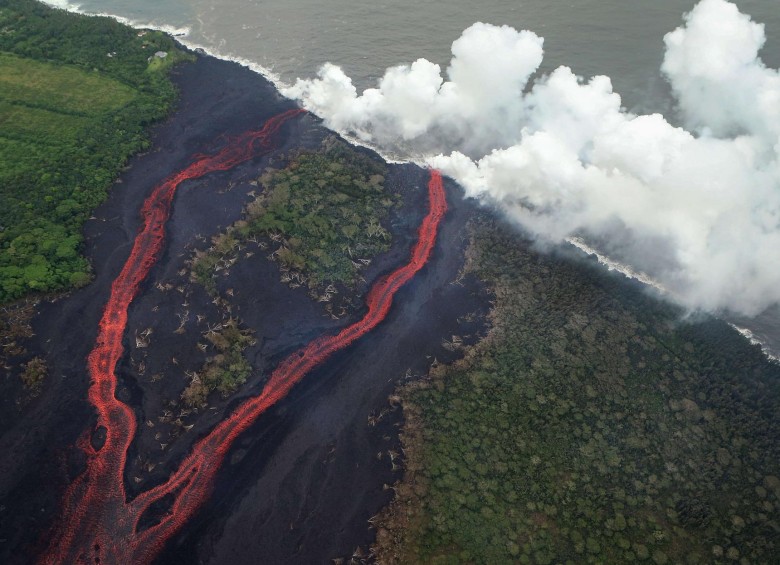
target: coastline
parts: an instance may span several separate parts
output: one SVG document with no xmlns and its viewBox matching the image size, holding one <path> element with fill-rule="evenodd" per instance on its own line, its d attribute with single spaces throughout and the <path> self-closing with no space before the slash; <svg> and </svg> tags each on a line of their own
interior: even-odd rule
<svg viewBox="0 0 780 565">
<path fill-rule="evenodd" d="M 594 262 L 573 261 L 574 250 L 563 248 L 551 253 L 540 252 L 504 221 L 489 219 L 483 224 L 476 220 L 474 249 L 467 250 L 469 270 L 484 281 L 494 294 L 490 333 L 455 363 L 433 367 L 426 378 L 414 380 L 396 391 L 406 419 L 401 438 L 405 470 L 403 479 L 394 485 L 395 499 L 374 521 L 379 533 L 371 554 L 381 563 L 473 562 L 477 563 L 574 562 L 632 563 L 653 557 L 654 563 L 709 562 L 727 549 L 754 562 L 765 562 L 777 553 L 777 537 L 763 528 L 778 517 L 775 503 L 763 514 L 753 514 L 751 509 L 763 504 L 764 482 L 778 495 L 777 418 L 780 368 L 733 331 L 725 321 L 709 316 L 678 323 L 680 312 L 636 282 L 609 274 Z M 752 516 L 740 530 L 733 530 L 733 516 Z"/>
<path fill-rule="evenodd" d="M 81 5 L 67 1 L 61 2 L 54 0 L 39 0 L 49 6 L 86 16 L 111 18 L 119 22 L 138 30 L 149 29 L 162 32 L 172 36 L 175 40 L 188 49 L 196 53 L 209 56 L 219 60 L 236 63 L 260 75 L 273 84 L 277 91 L 281 93 L 292 85 L 282 80 L 272 68 L 266 67 L 249 59 L 228 53 L 222 53 L 212 48 L 188 39 L 191 29 L 185 26 L 179 27 L 133 19 L 106 12 L 92 12 L 81 9 Z M 381 156 L 383 160 L 389 164 L 413 164 L 423 168 L 428 167 L 425 156 L 415 158 L 389 153 L 385 151 L 380 147 L 357 137 L 346 132 L 338 131 L 337 134 L 354 146 L 365 148 Z"/>
<path fill-rule="evenodd" d="M 349 545 L 368 545 L 373 535 L 366 520 L 388 503 L 391 492 L 380 488 L 398 478 L 386 453 L 397 449 L 398 411 L 389 413 L 377 427 L 367 427 L 367 419 L 387 408 L 386 399 L 411 367 L 401 367 L 400 351 L 414 359 L 412 373 L 425 373 L 432 355 L 447 361 L 440 340 L 453 334 L 458 314 L 451 304 L 473 305 L 475 285 L 460 291 L 448 283 L 456 273 L 462 246 L 457 243 L 462 227 L 478 203 L 463 201 L 459 190 L 450 184 L 451 201 L 459 205 L 454 217 L 450 217 L 436 256 L 419 283 L 415 281 L 400 294 L 396 309 L 376 337 L 371 336 L 314 373 L 279 406 L 253 426 L 232 453 L 231 463 L 222 471 L 214 497 L 176 539 L 160 562 L 172 563 L 209 562 L 250 562 L 260 553 L 271 563 L 293 559 L 302 563 L 320 561 L 314 551 L 328 551 L 334 558 L 354 551 Z M 90 256 L 103 272 L 119 266 L 137 226 L 137 203 L 153 185 L 152 178 L 187 161 L 191 153 L 213 145 L 221 134 L 238 132 L 247 127 L 244 111 L 263 115 L 290 102 L 264 85 L 261 95 L 253 96 L 239 90 L 261 84 L 247 72 L 258 73 L 249 65 L 224 66 L 204 55 L 198 61 L 213 71 L 212 81 L 226 80 L 227 85 L 203 87 L 210 81 L 189 75 L 186 116 L 175 115 L 154 129 L 152 156 L 137 156 L 117 187 L 122 194 L 112 195 L 88 227 Z M 88 296 L 81 290 L 77 299 L 44 306 L 42 315 L 36 318 L 37 341 L 56 340 L 58 334 L 73 327 L 87 330 L 58 346 L 62 361 L 57 369 L 64 376 L 58 388 L 45 391 L 48 399 L 37 404 L 36 415 L 42 415 L 44 405 L 65 406 L 65 400 L 51 398 L 75 384 L 77 389 L 66 394 L 81 415 L 63 424 L 29 421 L 26 433 L 40 435 L 35 440 L 47 450 L 37 458 L 46 467 L 39 484 L 45 484 L 47 477 L 61 482 L 77 464 L 66 460 L 65 449 L 52 449 L 40 434 L 58 437 L 60 447 L 73 442 L 90 412 L 83 402 L 84 380 L 80 353 L 95 337 L 89 325 L 99 311 L 104 295 Z M 175 270 L 176 258 L 200 221 L 220 223 L 240 212 L 251 171 L 247 169 L 205 181 L 176 201 L 175 226 L 162 264 L 146 284 L 150 289 L 156 277 Z M 420 184 L 423 173 L 410 164 L 396 169 L 397 183 Z M 404 246 L 397 247 L 394 254 L 377 263 L 373 276 L 403 255 Z M 129 398 L 136 398 L 137 388 L 128 375 L 124 389 Z M 38 511 L 37 497 L 21 517 L 30 518 Z M 43 319 L 57 311 L 60 323 L 50 327 Z M 216 198 L 227 207 L 211 219 Z M 139 307 L 133 307 L 140 328 L 145 318 Z M 238 183 L 228 195 L 220 193 L 225 184 Z M 0 467 L 16 461 L 5 452 Z M 26 478 L 26 488 L 35 489 L 37 479 Z M 288 342 L 286 347 L 306 337 L 305 331 Z M 370 375 L 368 388 L 364 378 L 375 366 L 382 369 Z M 137 299 L 152 308 L 148 294 Z M 395 344 L 391 351 L 382 353 L 383 344 Z M 110 274 L 100 273 L 101 282 L 110 281 Z M 264 281 L 273 284 L 273 269 Z M 420 325 L 419 318 L 437 318 Z M 232 97 L 244 98 L 243 107 Z M 436 299 L 435 291 L 448 290 Z M 306 133 L 298 130 L 289 139 Z M 90 285 L 87 292 L 103 287 Z M 46 459 L 53 454 L 57 465 Z M 0 556 L 9 555 L 3 546 Z"/>
<path fill-rule="evenodd" d="M 181 27 L 137 20 L 106 12 L 94 12 L 83 10 L 80 4 L 66 1 L 61 2 L 56 0 L 39 0 L 50 7 L 86 16 L 95 17 L 105 17 L 113 19 L 130 27 L 139 30 L 148 29 L 162 32 L 171 36 L 178 42 L 190 50 L 203 55 L 207 55 L 220 60 L 237 63 L 259 74 L 274 85 L 278 92 L 288 86 L 274 71 L 247 59 L 229 54 L 222 54 L 206 46 L 187 40 L 187 36 L 191 33 L 191 29 L 185 26 Z"/>
<path fill-rule="evenodd" d="M 728 322 L 731 327 L 751 343 L 751 345 L 755 345 L 760 347 L 764 355 L 773 363 L 780 363 L 780 359 L 770 347 L 756 337 L 752 331 L 746 328 L 740 327 L 734 323 Z"/>
<path fill-rule="evenodd" d="M 418 374 L 427 370 L 430 355 L 447 358 L 440 341 L 457 332 L 459 315 L 478 300 L 473 287 L 450 285 L 463 261 L 459 235 L 474 206 L 448 181 L 452 205 L 431 263 L 400 293 L 390 317 L 377 330 L 318 369 L 239 440 L 217 480 L 217 494 L 173 542 L 161 562 L 226 561 L 225 553 L 242 552 L 247 563 L 261 549 L 269 554 L 269 562 L 309 561 L 351 554 L 357 545 L 368 546 L 373 536 L 367 520 L 390 500 L 382 485 L 396 480 L 389 458 L 376 459 L 377 452 L 394 448 L 398 431 L 391 420 L 372 428 L 368 419 L 384 410 L 387 398 L 409 369 Z M 200 55 L 197 61 L 174 70 L 173 78 L 182 93 L 176 111 L 151 131 L 152 150 L 136 157 L 85 228 L 88 256 L 98 271 L 94 283 L 53 303 L 42 303 L 33 322 L 37 335 L 30 346 L 50 360 L 52 377 L 41 395 L 0 438 L 0 499 L 6 508 L 0 516 L 0 559 L 10 563 L 28 562 L 40 549 L 47 528 L 56 515 L 62 491 L 81 469 L 80 452 L 71 448 L 93 418 L 85 399 L 88 382 L 85 362 L 111 283 L 124 262 L 138 227 L 140 203 L 159 181 L 187 164 L 192 155 L 213 150 L 224 136 L 233 136 L 294 105 L 261 76 L 235 63 Z M 193 182 L 176 197 L 166 250 L 130 309 L 127 343 L 135 332 L 154 324 L 159 338 L 176 324 L 177 293 L 156 295 L 155 283 L 175 277 L 195 236 L 207 237 L 236 220 L 249 199 L 253 181 L 275 156 Z M 242 315 L 266 328 L 254 362 L 271 367 L 282 354 L 333 324 L 312 308 L 304 288 L 294 291 L 279 283 L 278 266 L 261 260 L 239 274 Z M 394 225 L 395 245 L 365 272 L 368 284 L 406 258 L 416 229 L 427 171 L 411 165 L 391 165 L 390 185 L 404 192 L 405 205 Z M 143 393 L 151 386 L 133 372 L 129 352 L 119 367 L 120 385 L 116 394 L 134 407 L 139 421 L 152 416 L 164 398 Z M 227 400 L 216 412 L 204 414 L 188 439 L 179 443 L 147 479 L 152 484 L 171 470 L 196 436 L 218 421 L 234 400 Z M 291 131 L 274 156 L 297 146 L 317 145 L 328 132 L 310 115 Z M 126 480 L 134 489 L 140 454 L 147 453 L 154 439 L 143 425 L 129 453 Z M 301 505 L 313 504 L 304 521 L 304 532 L 288 530 Z M 279 491 L 299 502 L 277 508 L 272 499 Z M 170 357 L 171 351 L 156 338 L 150 354 Z M 282 515 L 271 522 L 258 524 L 262 513 L 258 506 Z M 256 393 L 262 374 L 258 375 L 236 398 Z M 311 477 L 313 482 L 296 484 L 291 496 L 288 483 L 298 477 Z M 177 385 L 175 378 L 162 389 L 174 395 Z M 258 301 L 264 305 L 253 318 L 248 313 Z M 246 524 L 252 524 L 252 536 L 240 533 Z M 334 463 L 323 468 L 318 460 Z"/>
<path fill-rule="evenodd" d="M 610 272 L 616 272 L 622 275 L 627 279 L 640 282 L 650 291 L 654 292 L 664 299 L 675 301 L 673 292 L 666 288 L 644 272 L 637 272 L 629 266 L 612 259 L 589 246 L 580 237 L 568 237 L 566 242 L 587 256 L 593 258 Z M 749 329 L 731 321 L 728 316 L 718 315 L 717 317 L 725 322 L 752 345 L 759 346 L 764 356 L 771 362 L 780 363 L 780 353 L 773 349 L 770 344 L 760 339 Z M 739 324 L 744 324 L 746 320 L 742 320 Z"/>
<path fill-rule="evenodd" d="M 90 12 L 81 9 L 81 5 L 67 0 L 41 0 L 48 5 L 83 15 L 112 18 L 136 29 L 152 29 L 172 35 L 177 41 L 192 51 L 210 56 L 220 60 L 236 63 L 259 74 L 272 83 L 280 94 L 291 85 L 282 80 L 274 71 L 246 58 L 224 53 L 187 39 L 191 31 L 188 27 L 179 27 L 136 20 L 105 12 Z M 674 296 L 669 291 L 646 274 L 636 271 L 629 266 L 619 263 L 591 248 L 579 237 L 568 237 L 566 242 L 587 255 L 592 256 L 609 271 L 617 271 L 627 278 L 636 280 L 674 301 Z M 414 157 L 398 155 L 386 152 L 379 147 L 346 132 L 335 132 L 354 146 L 366 148 L 378 154 L 389 164 L 412 164 L 422 167 L 427 167 L 427 158 L 423 156 Z M 780 353 L 769 344 L 756 338 L 754 331 L 731 324 L 738 333 L 752 344 L 758 344 L 768 359 L 773 362 L 778 360 Z"/>
</svg>

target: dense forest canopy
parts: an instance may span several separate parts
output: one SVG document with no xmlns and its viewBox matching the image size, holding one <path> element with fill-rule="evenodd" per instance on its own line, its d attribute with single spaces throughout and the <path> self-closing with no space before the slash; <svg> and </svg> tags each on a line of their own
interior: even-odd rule
<svg viewBox="0 0 780 565">
<path fill-rule="evenodd" d="M 15 299 L 30 292 L 60 290 L 87 283 L 91 267 L 80 253 L 82 225 L 96 206 L 106 197 L 107 191 L 130 155 L 149 146 L 144 128 L 167 114 L 177 94 L 165 71 L 185 57 L 170 37 L 158 32 L 140 32 L 109 18 L 84 16 L 53 9 L 33 0 L 6 0 L 0 8 L 0 303 Z M 168 53 L 163 61 L 153 56 L 159 50 Z"/>
<path fill-rule="evenodd" d="M 456 364 L 432 368 L 430 379 L 413 381 L 400 391 L 404 403 L 406 476 L 396 488 L 396 501 L 377 523 L 378 563 L 532 563 L 537 564 L 622 563 L 675 564 L 776 563 L 780 550 L 778 511 L 780 507 L 780 368 L 722 321 L 704 317 L 681 322 L 681 311 L 644 293 L 642 289 L 593 265 L 578 264 L 565 256 L 538 253 L 508 226 L 487 219 L 475 226 L 469 269 L 495 291 L 491 333 Z"/>
</svg>

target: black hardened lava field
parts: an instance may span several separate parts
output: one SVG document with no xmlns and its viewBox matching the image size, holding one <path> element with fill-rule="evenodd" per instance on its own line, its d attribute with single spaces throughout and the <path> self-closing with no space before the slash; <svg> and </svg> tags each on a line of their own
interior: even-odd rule
<svg viewBox="0 0 780 565">
<path fill-rule="evenodd" d="M 234 64 L 202 57 L 177 71 L 175 79 L 182 93 L 178 111 L 153 132 L 154 150 L 136 158 L 87 227 L 89 257 L 98 268 L 96 280 L 86 288 L 51 303 L 42 302 L 33 321 L 37 331 L 29 346 L 38 349 L 61 378 L 45 389 L 31 410 L 6 431 L 4 469 L 3 553 L 10 562 L 148 562 L 163 552 L 162 562 L 189 562 L 205 552 L 224 553 L 219 532 L 259 498 L 252 516 L 257 543 L 273 538 L 269 561 L 318 560 L 323 554 L 344 555 L 371 542 L 368 519 L 390 500 L 382 485 L 393 482 L 397 466 L 374 456 L 397 440 L 397 426 L 366 424 L 386 408 L 388 396 L 409 371 L 424 372 L 432 350 L 444 358 L 452 354 L 441 347 L 441 339 L 457 331 L 458 317 L 477 306 L 478 286 L 451 286 L 463 262 L 462 231 L 467 215 L 457 190 L 449 213 L 441 176 L 409 165 L 388 167 L 385 184 L 401 196 L 387 224 L 390 249 L 365 265 L 352 312 L 340 319 L 315 305 L 305 289 L 279 283 L 280 265 L 268 260 L 238 262 L 247 272 L 216 292 L 235 301 L 231 314 L 250 320 L 261 318 L 262 347 L 254 347 L 252 363 L 265 369 L 249 378 L 254 385 L 231 395 L 214 394 L 209 406 L 186 408 L 180 399 L 202 336 L 224 321 L 207 293 L 182 273 L 198 243 L 241 217 L 242 209 L 258 189 L 255 181 L 270 166 L 283 166 L 296 151 L 316 149 L 329 134 L 311 117 L 284 101 L 264 79 Z M 271 502 L 286 492 L 300 502 L 274 507 L 275 520 L 257 522 Z M 265 318 L 274 308 L 259 309 L 269 298 L 283 305 L 285 320 Z M 183 321 L 175 312 L 174 300 L 202 313 Z M 155 338 L 166 331 L 183 340 L 169 349 Z M 169 373 L 149 375 L 143 365 L 165 367 L 168 360 Z M 232 552 L 253 551 L 254 545 L 233 545 Z M 447 313 L 434 312 L 460 294 Z M 174 331 L 202 323 L 204 331 Z M 146 357 L 139 367 L 133 356 L 142 349 Z M 271 453 L 279 463 L 266 469 Z M 379 160 L 364 150 L 353 149 L 370 159 Z M 154 307 L 143 299 L 153 293 Z M 265 490 L 258 480 L 271 482 Z M 405 351 L 403 360 L 392 352 Z"/>
<path fill-rule="evenodd" d="M 749 565 L 780 563 L 780 361 L 773 355 L 778 308 L 772 254 L 778 235 L 777 69 L 764 54 L 764 27 L 726 0 L 700 0 L 652 54 L 625 19 L 608 14 L 645 58 L 659 58 L 668 116 L 633 114 L 631 98 L 618 96 L 609 77 L 580 78 L 579 64 L 544 70 L 575 45 L 597 69 L 599 39 L 582 43 L 569 23 L 548 43 L 531 30 L 475 22 L 454 41 L 450 67 L 425 60 L 389 68 L 373 89 L 360 92 L 347 60 L 374 66 L 370 49 L 383 32 L 409 34 L 412 27 L 393 25 L 397 5 L 348 15 L 373 22 L 357 30 L 341 18 L 334 63 L 283 88 L 250 68 L 205 53 L 240 55 L 220 33 L 243 34 L 227 25 L 202 42 L 209 14 L 179 12 L 196 0 L 133 2 L 139 18 L 173 9 L 150 29 L 126 25 L 120 17 L 77 14 L 32 0 L 5 0 L 0 12 L 0 564 L 335 565 L 623 563 Z M 288 63 L 303 70 L 329 28 L 316 9 L 337 13 L 352 1 L 293 6 L 271 25 L 312 39 Z M 275 61 L 263 21 L 250 22 L 256 3 L 216 0 L 207 7 L 254 35 L 252 64 Z M 448 25 L 429 17 L 417 38 L 436 46 Z M 539 9 L 554 30 L 547 2 L 524 2 L 522 18 Z M 172 13 L 189 27 L 177 37 L 163 31 Z M 695 130 L 685 124 L 692 110 L 712 112 Z M 620 67 L 647 81 L 647 68 L 626 63 L 620 50 Z M 575 7 L 583 18 L 610 3 Z M 643 33 L 661 24 L 641 17 Z M 713 104 L 689 103 L 710 92 Z M 750 312 L 774 300 L 756 319 Z"/>
</svg>

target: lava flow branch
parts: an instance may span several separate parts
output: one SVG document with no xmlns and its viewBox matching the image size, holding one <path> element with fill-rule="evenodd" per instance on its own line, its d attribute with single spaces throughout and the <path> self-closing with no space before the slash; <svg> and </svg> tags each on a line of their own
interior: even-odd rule
<svg viewBox="0 0 780 565">
<path fill-rule="evenodd" d="M 182 181 L 199 177 L 212 171 L 225 170 L 271 149 L 271 138 L 284 122 L 301 112 L 293 110 L 272 118 L 261 131 L 244 134 L 216 155 L 199 157 L 193 164 L 155 189 L 142 208 L 145 225 L 137 236 L 131 255 L 112 287 L 112 292 L 101 322 L 95 347 L 88 359 L 91 382 L 89 397 L 98 414 L 97 428 L 105 428 L 105 444 L 96 450 L 86 438 L 80 442 L 88 457 L 87 469 L 69 488 L 48 550 L 42 559 L 42 563 L 149 563 L 162 550 L 165 544 L 194 514 L 210 495 L 216 474 L 233 441 L 270 407 L 280 400 L 312 369 L 377 326 L 387 315 L 395 293 L 425 265 L 435 244 L 439 224 L 447 209 L 441 174 L 432 170 L 428 187 L 429 209 L 422 223 L 409 262 L 376 282 L 367 296 L 367 311 L 361 319 L 336 334 L 319 337 L 281 362 L 271 375 L 260 395 L 248 399 L 197 443 L 166 482 L 128 500 L 123 477 L 127 451 L 136 430 L 134 411 L 115 397 L 116 382 L 115 367 L 122 354 L 122 341 L 127 321 L 127 308 L 162 250 L 164 230 L 174 192 Z M 157 521 L 147 519 L 148 527 L 141 526 L 141 518 L 149 515 L 153 505 L 168 508 Z"/>
</svg>

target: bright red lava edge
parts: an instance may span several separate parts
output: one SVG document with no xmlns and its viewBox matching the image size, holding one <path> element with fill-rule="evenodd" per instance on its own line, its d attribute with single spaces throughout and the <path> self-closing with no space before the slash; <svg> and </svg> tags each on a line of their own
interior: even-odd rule
<svg viewBox="0 0 780 565">
<path fill-rule="evenodd" d="M 123 353 L 122 340 L 126 329 L 128 307 L 163 249 L 165 230 L 175 192 L 181 183 L 217 171 L 224 171 L 273 149 L 273 137 L 287 120 L 301 114 L 303 110 L 291 110 L 270 119 L 261 130 L 244 134 L 230 141 L 229 145 L 213 156 L 197 156 L 192 164 L 155 188 L 142 207 L 143 226 L 137 235 L 130 256 L 113 284 L 100 324 L 95 346 L 88 358 L 88 369 L 91 379 L 88 397 L 97 412 L 96 428 L 105 428 L 105 444 L 98 451 L 93 448 L 86 433 L 78 443 L 88 457 L 86 469 L 66 490 L 61 515 L 56 522 L 48 549 L 39 561 L 46 564 L 93 563 L 149 563 L 159 554 L 168 540 L 191 518 L 210 495 L 216 474 L 233 441 L 270 407 L 280 400 L 312 369 L 374 328 L 386 317 L 396 292 L 427 263 L 436 240 L 439 224 L 448 207 L 440 173 L 432 169 L 428 186 L 429 209 L 419 228 L 409 262 L 376 282 L 367 295 L 367 311 L 363 318 L 333 335 L 321 336 L 283 360 L 271 375 L 260 395 L 248 399 L 196 444 L 168 480 L 128 501 L 123 477 L 128 449 L 136 431 L 137 424 L 133 410 L 115 397 L 117 382 L 115 368 Z M 166 497 L 174 502 L 158 523 L 139 531 L 138 522 L 151 505 Z"/>
</svg>

